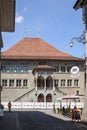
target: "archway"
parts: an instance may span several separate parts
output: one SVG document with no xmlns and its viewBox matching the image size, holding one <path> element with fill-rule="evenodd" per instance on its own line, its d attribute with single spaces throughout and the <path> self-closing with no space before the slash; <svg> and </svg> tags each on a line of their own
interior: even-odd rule
<svg viewBox="0 0 87 130">
<path fill-rule="evenodd" d="M 52 95 L 50 94 L 49 93 L 46 97 L 46 102 L 52 102 Z"/>
<path fill-rule="evenodd" d="M 38 102 L 44 102 L 44 95 L 42 94 L 41 93 L 38 97 Z"/>
<path fill-rule="evenodd" d="M 51 76 L 48 76 L 46 80 L 46 89 L 52 90 L 53 88 L 53 80 Z"/>
<path fill-rule="evenodd" d="M 44 83 L 45 85 L 44 80 L 43 76 L 39 76 L 37 80 L 37 85 L 38 89 L 44 89 Z"/>
</svg>

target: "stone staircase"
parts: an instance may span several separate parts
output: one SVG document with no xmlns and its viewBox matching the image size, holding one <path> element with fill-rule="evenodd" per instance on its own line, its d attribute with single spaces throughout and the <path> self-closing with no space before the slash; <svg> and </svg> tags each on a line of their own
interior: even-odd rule
<svg viewBox="0 0 87 130">
<path fill-rule="evenodd" d="M 71 93 L 74 94 L 74 90 L 71 91 L 71 88 L 64 88 L 60 87 L 62 88 L 57 88 L 57 92 L 58 91 L 62 93 L 64 94 L 62 95 L 71 95 Z"/>
<path fill-rule="evenodd" d="M 32 89 L 22 95 L 14 100 L 13 102 L 18 102 L 23 101 L 21 100 L 27 97 L 33 92 L 34 92 L 35 88 L 32 88 Z"/>
<path fill-rule="evenodd" d="M 64 96 L 68 94 L 66 93 L 61 90 L 59 89 L 61 88 L 56 87 L 56 91 L 59 93 L 60 93 Z"/>
</svg>

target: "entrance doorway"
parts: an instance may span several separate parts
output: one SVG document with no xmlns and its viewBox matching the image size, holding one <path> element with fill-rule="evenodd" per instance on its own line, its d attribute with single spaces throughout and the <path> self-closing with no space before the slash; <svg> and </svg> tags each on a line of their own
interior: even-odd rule
<svg viewBox="0 0 87 130">
<path fill-rule="evenodd" d="M 38 97 L 38 102 L 44 102 L 44 95 L 42 94 L 41 93 Z"/>
<path fill-rule="evenodd" d="M 52 95 L 50 94 L 49 93 L 46 97 L 46 102 L 52 102 Z"/>
</svg>

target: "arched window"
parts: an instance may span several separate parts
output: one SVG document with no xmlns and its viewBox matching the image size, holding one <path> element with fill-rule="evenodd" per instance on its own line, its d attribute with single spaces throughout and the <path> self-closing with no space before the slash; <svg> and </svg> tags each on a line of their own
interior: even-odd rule
<svg viewBox="0 0 87 130">
<path fill-rule="evenodd" d="M 39 76 L 37 80 L 37 85 L 38 89 L 44 89 L 44 80 L 43 76 Z"/>
<path fill-rule="evenodd" d="M 52 95 L 50 94 L 49 93 L 46 97 L 46 102 L 52 102 Z"/>
<path fill-rule="evenodd" d="M 48 76 L 46 80 L 46 89 L 53 89 L 53 80 L 51 76 Z"/>
<path fill-rule="evenodd" d="M 38 98 L 38 102 L 44 102 L 44 95 L 43 94 L 39 94 Z"/>
</svg>

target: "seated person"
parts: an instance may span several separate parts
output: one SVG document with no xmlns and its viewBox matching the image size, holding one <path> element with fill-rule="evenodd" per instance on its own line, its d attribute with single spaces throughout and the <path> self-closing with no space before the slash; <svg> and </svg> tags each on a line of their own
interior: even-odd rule
<svg viewBox="0 0 87 130">
<path fill-rule="evenodd" d="M 72 119 L 76 119 L 81 120 L 81 110 L 78 108 L 74 107 L 74 109 L 72 111 Z"/>
</svg>

